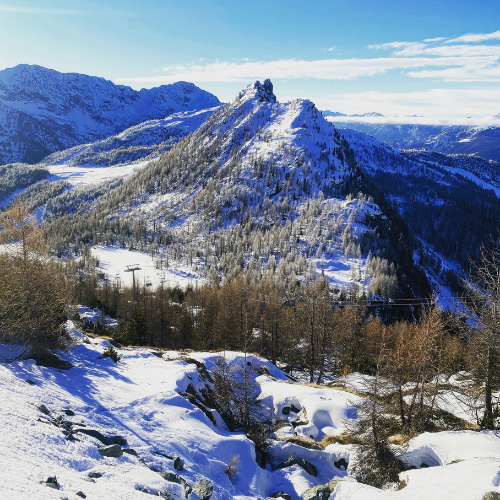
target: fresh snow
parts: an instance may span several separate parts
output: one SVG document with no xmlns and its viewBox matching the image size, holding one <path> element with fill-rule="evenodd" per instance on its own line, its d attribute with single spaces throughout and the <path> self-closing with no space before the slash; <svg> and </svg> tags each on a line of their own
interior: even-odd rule
<svg viewBox="0 0 500 500">
<path fill-rule="evenodd" d="M 500 491 L 500 433 L 464 431 L 421 434 L 409 442 L 404 458 L 417 468 L 400 474 L 403 489 L 382 491 L 356 482 L 349 472 L 333 464 L 342 457 L 349 463 L 356 462 L 356 445 L 331 444 L 323 450 L 308 449 L 284 440 L 274 440 L 271 451 L 277 463 L 291 455 L 306 459 L 317 467 L 319 476 L 313 477 L 297 466 L 275 470 L 256 466 L 254 444 L 242 434 L 229 432 L 216 412 L 211 410 L 218 425 L 213 424 L 206 414 L 182 396 L 190 384 L 199 391 L 206 383 L 193 359 L 204 364 L 209 371 L 215 368 L 217 359 L 224 355 L 228 364 L 248 362 L 268 373 L 255 378 L 262 390 L 259 398 L 273 406 L 277 418 L 291 422 L 299 418 L 305 423 L 296 427 L 297 434 L 319 440 L 324 436 L 344 432 L 346 421 L 357 418 L 353 405 L 360 397 L 343 390 L 292 383 L 290 378 L 269 362 L 257 356 L 231 352 L 207 353 L 156 352 L 143 348 L 117 349 L 121 359 L 118 365 L 108 358 L 99 358 L 109 343 L 104 340 L 88 338 L 67 322 L 75 344 L 63 357 L 74 365 L 67 371 L 37 366 L 32 360 L 6 362 L 20 352 L 18 346 L 0 346 L 0 433 L 0 497 L 4 500 L 16 500 L 20 498 L 54 499 L 73 498 L 81 490 L 89 500 L 107 498 L 144 499 L 143 487 L 152 494 L 169 492 L 174 499 L 186 498 L 180 485 L 166 480 L 155 471 L 177 473 L 190 484 L 205 477 L 214 484 L 213 500 L 261 500 L 282 489 L 294 500 L 299 500 L 308 488 L 337 479 L 339 483 L 332 498 L 336 500 L 391 499 L 419 500 L 478 499 L 487 491 Z M 118 458 L 103 458 L 98 452 L 99 441 L 85 434 L 75 433 L 78 441 L 66 440 L 64 429 L 51 424 L 50 420 L 60 416 L 73 423 L 74 430 L 80 423 L 107 436 L 120 435 L 129 442 L 122 449 L 134 449 L 139 456 L 126 454 Z M 236 475 L 230 480 L 224 471 L 234 456 L 240 458 Z M 41 483 L 55 475 L 62 489 L 51 489 Z M 165 456 L 182 458 L 183 470 L 175 471 L 172 459 Z M 359 384 L 364 377 L 353 374 L 351 384 Z M 42 403 L 52 412 L 45 416 L 38 408 Z M 101 473 L 102 477 L 89 481 L 88 473 Z M 74 410 L 75 416 L 66 416 L 64 410 Z M 282 411 L 293 406 L 294 411 Z M 194 492 L 189 499 L 196 500 Z"/>
<path fill-rule="evenodd" d="M 202 275 L 195 272 L 188 266 L 170 262 L 168 268 L 160 268 L 160 264 L 161 256 L 156 254 L 153 257 L 151 254 L 114 247 L 104 247 L 96 246 L 92 248 L 92 255 L 98 259 L 100 272 L 104 272 L 108 279 L 116 282 L 119 277 L 121 286 L 132 287 L 133 281 L 132 272 L 126 272 L 127 266 L 139 265 L 140 270 L 135 273 L 136 286 L 141 287 L 146 286 L 150 286 L 154 289 L 162 285 L 173 288 L 177 287 L 185 289 L 189 286 L 201 285 L 207 281 Z"/>
</svg>

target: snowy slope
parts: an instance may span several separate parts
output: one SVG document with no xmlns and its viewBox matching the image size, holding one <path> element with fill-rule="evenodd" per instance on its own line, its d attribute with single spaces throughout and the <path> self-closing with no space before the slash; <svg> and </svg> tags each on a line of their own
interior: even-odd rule
<svg viewBox="0 0 500 500">
<path fill-rule="evenodd" d="M 52 167 L 62 165 L 67 165 L 73 167 L 84 167 L 92 165 L 107 166 L 129 163 L 139 160 L 143 160 L 147 157 L 156 157 L 168 150 L 183 137 L 197 129 L 217 108 L 212 108 L 193 111 L 183 111 L 174 113 L 163 119 L 151 120 L 133 126 L 116 135 L 88 144 L 76 146 L 67 150 L 57 152 L 46 157 L 40 164 Z"/>
<path fill-rule="evenodd" d="M 412 123 L 388 123 L 385 118 L 378 119 L 372 117 L 363 121 L 341 116 L 325 115 L 340 128 L 349 128 L 370 135 L 394 148 L 413 149 L 421 149 L 448 154 L 461 154 L 474 155 L 489 160 L 500 161 L 500 148 L 499 144 L 500 128 L 495 121 L 485 125 L 447 125 Z"/>
<path fill-rule="evenodd" d="M 0 163 L 23 161 L 34 163 L 50 153 L 79 144 L 90 142 L 115 134 L 131 126 L 152 119 L 160 119 L 175 112 L 206 109 L 220 104 L 216 97 L 185 81 L 148 90 L 135 91 L 128 87 L 116 85 L 102 78 L 72 73 L 61 73 L 38 66 L 20 65 L 0 72 Z"/>
<path fill-rule="evenodd" d="M 282 440 L 273 442 L 272 453 L 276 464 L 291 455 L 307 460 L 318 469 L 316 478 L 297 465 L 275 469 L 256 465 L 254 444 L 241 433 L 228 431 L 216 411 L 210 410 L 212 418 L 182 395 L 188 390 L 199 389 L 210 383 L 198 366 L 202 363 L 210 373 L 219 356 L 224 355 L 229 365 L 247 362 L 268 373 L 255 378 L 261 389 L 260 398 L 271 402 L 277 419 L 293 421 L 292 412 L 285 412 L 284 407 L 300 409 L 300 420 L 308 419 L 309 423 L 298 426 L 299 431 L 308 432 L 316 439 L 343 431 L 345 419 L 357 418 L 351 407 L 360 397 L 337 389 L 311 387 L 290 382 L 285 374 L 264 359 L 240 353 L 156 353 L 144 348 L 119 349 L 120 363 L 100 357 L 108 343 L 103 340 L 86 338 L 68 323 L 77 344 L 63 357 L 74 365 L 68 370 L 39 367 L 32 361 L 0 362 L 0 423 L 2 435 L 0 442 L 0 494 L 2 499 L 15 500 L 29 496 L 39 499 L 75 498 L 80 491 L 90 500 L 107 498 L 140 499 L 146 494 L 170 493 L 172 499 L 186 498 L 186 490 L 178 481 L 190 484 L 207 479 L 213 487 L 212 500 L 263 499 L 281 490 L 297 500 L 311 487 L 339 479 L 333 498 L 354 500 L 390 498 L 415 500 L 480 499 L 486 491 L 500 491 L 500 436 L 495 432 L 445 432 L 421 435 L 413 439 L 404 458 L 418 468 L 399 475 L 406 485 L 401 491 L 384 491 L 360 484 L 347 472 L 333 463 L 343 457 L 348 464 L 356 461 L 356 445 L 331 444 L 324 449 L 310 449 Z M 119 446 L 125 452 L 119 457 L 102 457 L 98 451 L 100 440 L 84 432 L 98 431 L 101 437 L 119 436 L 128 442 Z M 239 459 L 236 474 L 230 479 L 224 470 L 236 455 Z M 11 357 L 12 346 L 0 346 L 1 360 Z M 55 476 L 60 490 L 47 487 L 44 481 Z M 182 467 L 173 468 L 175 457 L 181 458 Z M 189 499 L 196 500 L 200 497 L 192 492 Z M 420 468 L 424 461 L 430 468 Z M 50 413 L 42 412 L 42 404 Z"/>
</svg>

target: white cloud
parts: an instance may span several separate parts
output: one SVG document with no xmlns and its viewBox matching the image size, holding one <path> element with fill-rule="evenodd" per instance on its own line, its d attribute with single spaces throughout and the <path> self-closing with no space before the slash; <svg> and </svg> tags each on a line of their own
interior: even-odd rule
<svg viewBox="0 0 500 500">
<path fill-rule="evenodd" d="M 334 46 L 330 46 L 332 47 L 324 48 L 323 51 L 326 52 L 330 52 L 334 51 L 336 47 Z"/>
<path fill-rule="evenodd" d="M 424 43 L 420 42 L 404 42 L 398 41 L 400 42 L 391 42 L 380 44 L 368 45 L 368 48 L 378 50 L 385 50 L 406 51 L 421 50 L 426 48 L 428 46 Z"/>
<path fill-rule="evenodd" d="M 500 30 L 491 33 L 473 34 L 471 33 L 447 40 L 445 43 L 474 43 L 488 41 L 500 40 Z"/>
<path fill-rule="evenodd" d="M 414 46 L 410 46 L 397 50 L 392 53 L 393 56 L 403 56 L 410 57 L 424 55 L 428 56 L 455 57 L 495 56 L 500 56 L 500 45 L 451 45 L 430 47 L 422 44 L 414 44 Z"/>
<path fill-rule="evenodd" d="M 122 77 L 115 80 L 120 83 L 130 82 L 148 84 L 167 83 L 182 80 L 198 82 L 244 82 L 262 78 L 287 79 L 346 80 L 350 80 L 360 77 L 367 77 L 385 73 L 392 70 L 401 70 L 433 68 L 446 68 L 453 67 L 468 68 L 472 74 L 475 67 L 498 64 L 498 58 L 490 56 L 480 57 L 475 56 L 467 57 L 393 57 L 362 59 L 325 59 L 308 61 L 304 60 L 286 59 L 271 61 L 233 62 L 217 61 L 212 63 L 170 66 L 164 68 L 164 75 L 137 77 Z"/>
<path fill-rule="evenodd" d="M 446 37 L 437 37 L 433 38 L 428 38 L 423 40 L 423 42 L 428 43 L 436 42 L 441 41 L 447 40 L 446 39 Z"/>
<path fill-rule="evenodd" d="M 375 92 L 377 91 L 335 94 L 316 99 L 315 102 L 320 109 L 329 109 L 343 112 L 347 114 L 362 113 L 369 111 L 378 111 L 386 117 L 363 119 L 364 120 L 377 123 L 464 123 L 481 125 L 491 121 L 492 115 L 500 111 L 500 89 L 454 89 L 436 88 L 424 91 L 412 92 Z M 359 118 L 334 118 L 338 121 L 359 121 Z M 420 116 L 407 118 L 415 114 Z M 466 119 L 469 115 L 473 119 Z"/>
</svg>

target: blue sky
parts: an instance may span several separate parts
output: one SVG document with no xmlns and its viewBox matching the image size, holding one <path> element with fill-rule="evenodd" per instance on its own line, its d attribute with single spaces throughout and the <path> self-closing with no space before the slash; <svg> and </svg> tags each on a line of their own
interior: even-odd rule
<svg viewBox="0 0 500 500">
<path fill-rule="evenodd" d="M 0 0 L 0 69 L 23 63 L 37 64 L 65 72 L 79 72 L 103 77 L 138 89 L 183 80 L 191 81 L 226 101 L 232 100 L 239 91 L 255 79 L 272 78 L 279 101 L 297 97 L 310 98 L 322 109 L 330 109 L 347 113 L 379 112 L 388 115 L 424 115 L 436 120 L 490 117 L 500 112 L 500 2 L 496 0 L 476 2 L 457 0 L 360 0 L 303 1 L 287 0 L 219 0 L 67 1 Z"/>
</svg>

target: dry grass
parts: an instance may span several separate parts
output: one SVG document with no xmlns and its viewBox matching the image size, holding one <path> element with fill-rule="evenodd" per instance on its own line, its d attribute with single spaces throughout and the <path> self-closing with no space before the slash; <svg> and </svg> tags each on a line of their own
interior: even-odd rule
<svg viewBox="0 0 500 500">
<path fill-rule="evenodd" d="M 278 441 L 283 441 L 295 444 L 303 447 L 309 449 L 322 450 L 323 448 L 321 444 L 312 439 L 300 436 L 287 436 L 289 437 L 279 438 Z"/>
<path fill-rule="evenodd" d="M 388 439 L 388 444 L 401 445 L 399 446 L 406 444 L 412 437 L 411 435 L 407 434 L 396 434 L 392 436 L 391 435 Z"/>
<path fill-rule="evenodd" d="M 318 443 L 324 450 L 328 445 L 333 444 L 340 444 L 344 445 L 355 444 L 362 444 L 361 440 L 357 437 L 350 434 L 343 434 L 326 436 L 322 441 Z"/>
</svg>

